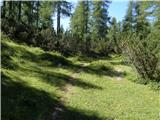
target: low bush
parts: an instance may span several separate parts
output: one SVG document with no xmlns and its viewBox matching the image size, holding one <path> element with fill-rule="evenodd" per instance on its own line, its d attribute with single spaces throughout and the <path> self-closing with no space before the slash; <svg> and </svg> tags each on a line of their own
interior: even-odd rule
<svg viewBox="0 0 160 120">
<path fill-rule="evenodd" d="M 158 49 L 157 50 L 158 44 L 158 42 L 156 42 L 157 44 L 157 46 L 155 47 L 156 44 L 151 44 L 152 39 L 149 37 L 145 39 L 140 39 L 138 35 L 134 34 L 129 34 L 131 35 L 126 35 L 128 36 L 124 38 L 124 42 L 123 47 L 125 55 L 127 55 L 129 59 L 134 66 L 141 77 L 146 80 L 155 80 L 159 81 L 160 77 L 159 75 L 158 64 L 158 59 L 159 59 L 157 55 Z M 146 83 L 145 81 L 144 83 Z M 156 49 L 153 49 L 154 48 Z"/>
</svg>

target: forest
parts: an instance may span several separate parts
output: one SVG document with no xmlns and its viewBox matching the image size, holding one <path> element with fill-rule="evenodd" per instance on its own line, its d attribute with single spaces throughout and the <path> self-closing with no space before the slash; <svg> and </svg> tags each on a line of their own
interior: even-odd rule
<svg viewBox="0 0 160 120">
<path fill-rule="evenodd" d="M 117 20 L 117 16 L 110 16 L 109 8 L 115 1 L 107 0 L 80 0 L 76 2 L 70 0 L 44 1 L 40 0 L 28 1 L 23 1 L 3 0 L 1 3 L 1 21 L 0 19 L 1 29 L 0 33 L 1 39 L 1 116 L 2 120 L 159 120 L 160 116 L 159 92 L 160 88 L 160 1 L 148 1 L 128 0 L 127 8 L 122 20 Z M 64 18 L 69 18 L 68 29 L 64 28 Z M 119 11 L 117 7 L 116 11 Z M 125 1 L 116 1 L 119 2 Z"/>
</svg>

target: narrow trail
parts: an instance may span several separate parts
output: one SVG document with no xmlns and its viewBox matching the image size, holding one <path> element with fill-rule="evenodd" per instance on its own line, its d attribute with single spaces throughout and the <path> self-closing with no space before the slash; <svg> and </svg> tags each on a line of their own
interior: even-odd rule
<svg viewBox="0 0 160 120">
<path fill-rule="evenodd" d="M 51 120 L 57 120 L 61 118 L 60 113 L 65 112 L 63 107 L 63 103 L 64 105 L 67 101 L 67 98 L 65 97 L 61 97 L 60 99 L 60 103 L 62 104 L 57 104 L 54 108 L 54 110 L 52 114 L 52 118 L 54 118 Z M 80 67 L 78 70 L 73 72 L 70 77 L 70 79 L 68 79 L 69 82 L 74 84 L 74 83 L 76 79 L 76 78 L 81 71 L 82 71 Z M 66 94 L 73 92 L 72 91 L 73 85 L 69 84 L 66 84 L 62 89 L 62 91 Z M 85 65 L 87 64 L 82 64 L 82 67 L 84 67 L 88 65 L 89 64 Z"/>
<path fill-rule="evenodd" d="M 115 79 L 118 81 L 122 81 L 124 76 L 123 75 L 119 75 L 118 77 L 117 75 Z M 122 68 L 117 67 L 115 68 L 117 72 L 123 72 Z"/>
<path fill-rule="evenodd" d="M 66 84 L 62 89 L 62 90 L 64 93 L 65 94 L 75 94 L 71 92 L 73 91 L 73 86 L 76 81 L 77 78 L 80 72 L 83 71 L 80 67 L 78 70 L 74 71 L 73 72 L 70 76 L 69 80 L 68 78 L 69 83 L 73 83 L 71 84 Z M 54 112 L 52 114 L 53 120 L 57 120 L 61 119 L 61 113 L 65 112 L 63 105 L 66 103 L 68 98 L 64 96 L 60 98 L 60 102 L 61 104 L 56 105 L 54 108 Z M 118 75 L 120 76 L 116 76 L 114 79 L 114 80 L 121 81 L 123 80 L 123 75 Z M 118 72 L 123 72 L 122 68 L 117 67 L 114 69 Z M 81 67 L 85 67 L 89 65 L 89 63 L 83 63 L 82 62 Z"/>
<path fill-rule="evenodd" d="M 72 91 L 72 85 L 70 84 L 66 84 L 62 89 L 63 92 L 67 93 Z M 70 79 L 68 79 L 69 82 L 73 84 L 74 84 L 77 74 L 75 71 L 73 74 L 72 72 Z"/>
</svg>

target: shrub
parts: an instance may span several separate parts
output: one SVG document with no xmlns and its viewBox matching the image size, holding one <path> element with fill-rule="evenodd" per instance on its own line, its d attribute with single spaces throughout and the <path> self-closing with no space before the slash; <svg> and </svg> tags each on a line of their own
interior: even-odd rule
<svg viewBox="0 0 160 120">
<path fill-rule="evenodd" d="M 158 80 L 159 78 L 158 62 L 158 58 L 156 52 L 157 52 L 156 49 L 152 49 L 156 47 L 150 47 L 156 44 L 151 44 L 153 43 L 149 41 L 152 41 L 151 37 L 149 37 L 145 39 L 141 39 L 135 34 L 129 34 L 124 38 L 124 42 L 123 46 L 124 52 L 128 57 L 131 62 L 134 66 L 141 77 L 147 80 L 147 79 L 154 80 L 154 79 Z M 157 45 L 159 44 L 157 43 L 156 43 Z"/>
<path fill-rule="evenodd" d="M 33 36 L 32 40 L 34 43 L 34 45 L 40 47 L 45 50 L 53 50 L 55 47 L 56 37 L 53 29 L 51 28 L 46 28 L 48 29 L 44 29 L 39 32 L 35 33 L 34 34 L 34 38 Z"/>
</svg>

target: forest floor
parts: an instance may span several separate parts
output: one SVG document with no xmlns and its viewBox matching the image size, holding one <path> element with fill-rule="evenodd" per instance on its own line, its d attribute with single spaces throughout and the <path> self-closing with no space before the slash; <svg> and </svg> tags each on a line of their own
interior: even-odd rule
<svg viewBox="0 0 160 120">
<path fill-rule="evenodd" d="M 2 41 L 2 66 L 1 70 L 2 78 L 1 84 L 2 88 L 2 119 L 5 120 L 66 120 L 159 120 L 160 104 L 159 105 L 160 100 L 158 91 L 151 90 L 148 86 L 137 84 L 131 81 L 132 79 L 136 78 L 136 74 L 129 64 L 125 63 L 122 56 L 113 56 L 109 58 L 99 59 L 80 57 L 72 57 L 66 58 L 56 52 L 45 52 L 39 48 L 35 48 L 17 44 L 4 37 Z"/>
</svg>

